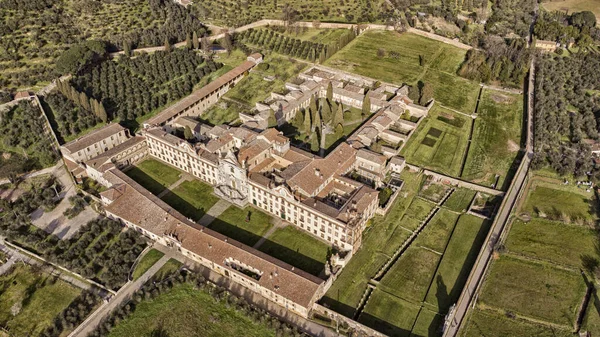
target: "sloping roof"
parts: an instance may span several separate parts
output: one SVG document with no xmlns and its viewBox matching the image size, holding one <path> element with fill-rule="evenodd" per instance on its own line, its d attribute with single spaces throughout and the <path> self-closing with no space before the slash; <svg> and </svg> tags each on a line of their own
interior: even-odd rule
<svg viewBox="0 0 600 337">
<path fill-rule="evenodd" d="M 118 123 L 111 123 L 82 137 L 65 144 L 61 147 L 66 149 L 71 153 L 77 152 L 92 145 L 120 132 L 126 129 Z"/>
<path fill-rule="evenodd" d="M 380 154 L 363 148 L 363 149 L 358 150 L 357 154 L 356 156 L 365 160 L 381 165 L 385 165 L 386 159 L 386 157 Z"/>
<path fill-rule="evenodd" d="M 103 153 L 85 162 L 85 164 L 90 166 L 97 170 L 99 170 L 101 166 L 111 159 L 110 158 L 116 155 L 141 142 L 145 141 L 144 137 L 135 136 L 118 145 Z"/>
</svg>

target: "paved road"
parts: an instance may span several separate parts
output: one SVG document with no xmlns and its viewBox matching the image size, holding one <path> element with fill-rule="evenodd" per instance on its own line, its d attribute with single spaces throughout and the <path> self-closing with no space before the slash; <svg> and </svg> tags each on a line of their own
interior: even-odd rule
<svg viewBox="0 0 600 337">
<path fill-rule="evenodd" d="M 133 293 L 141 288 L 143 284 L 151 278 L 172 256 L 168 250 L 167 253 L 137 280 L 129 282 L 120 289 L 115 296 L 110 299 L 109 301 L 104 303 L 70 334 L 69 337 L 85 337 L 90 333 L 115 309 L 122 303 L 130 298 Z"/>
<path fill-rule="evenodd" d="M 523 186 L 528 172 L 533 152 L 533 99 L 535 70 L 533 58 L 530 67 L 529 85 L 528 87 L 529 91 L 527 124 L 525 127 L 527 131 L 526 148 L 526 152 L 515 176 L 504 199 L 484 245 L 472 270 L 455 308 L 452 314 L 450 323 L 443 335 L 449 337 L 457 335 L 467 311 L 477 296 L 478 290 L 484 276 L 489 267 L 496 242 L 502 235 L 503 231 L 506 227 L 511 212 Z"/>
</svg>

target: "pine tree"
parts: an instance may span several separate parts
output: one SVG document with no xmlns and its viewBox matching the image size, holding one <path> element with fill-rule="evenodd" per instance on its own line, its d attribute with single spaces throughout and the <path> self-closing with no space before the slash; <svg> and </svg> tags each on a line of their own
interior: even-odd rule
<svg viewBox="0 0 600 337">
<path fill-rule="evenodd" d="M 105 124 L 108 120 L 108 116 L 106 111 L 104 107 L 102 102 L 98 102 L 98 116 Z"/>
<path fill-rule="evenodd" d="M 333 101 L 333 90 L 332 83 L 331 81 L 328 83 L 326 97 L 329 103 L 332 103 Z"/>
<path fill-rule="evenodd" d="M 341 123 L 338 123 L 335 128 L 335 135 L 336 139 L 341 139 L 343 136 L 343 131 L 344 133 L 343 126 Z"/>
<path fill-rule="evenodd" d="M 193 139 L 194 137 L 194 135 L 190 127 L 189 126 L 185 126 L 184 131 L 184 138 L 189 141 Z"/>
<path fill-rule="evenodd" d="M 343 124 L 344 120 L 343 110 L 343 106 L 340 102 L 333 118 L 333 124 L 335 125 L 339 124 Z"/>
<path fill-rule="evenodd" d="M 304 119 L 304 115 L 301 111 L 297 111 L 294 117 L 293 123 L 292 124 L 299 129 L 303 124 Z"/>
<path fill-rule="evenodd" d="M 315 114 L 313 113 L 318 110 L 317 101 L 316 103 L 316 98 L 313 94 L 313 96 L 311 96 L 311 100 L 309 104 L 309 105 L 311 112 L 311 113 Z"/>
<path fill-rule="evenodd" d="M 308 134 L 311 132 L 311 115 L 310 110 L 305 110 L 304 114 L 303 129 L 304 129 L 303 131 Z"/>
<path fill-rule="evenodd" d="M 91 108 L 88 96 L 84 93 L 86 92 L 81 92 L 79 95 L 79 100 L 80 104 L 84 110 L 89 111 L 91 111 Z"/>
<path fill-rule="evenodd" d="M 362 115 L 364 116 L 368 116 L 371 112 L 371 106 L 370 99 L 368 95 L 365 95 L 362 106 Z"/>
<path fill-rule="evenodd" d="M 196 31 L 194 31 L 192 36 L 193 48 L 196 50 L 200 49 L 199 48 L 199 42 L 198 37 Z"/>
<path fill-rule="evenodd" d="M 332 109 L 328 100 L 322 100 L 321 110 L 321 114 L 324 122 L 327 123 L 331 121 L 333 117 Z"/>
</svg>

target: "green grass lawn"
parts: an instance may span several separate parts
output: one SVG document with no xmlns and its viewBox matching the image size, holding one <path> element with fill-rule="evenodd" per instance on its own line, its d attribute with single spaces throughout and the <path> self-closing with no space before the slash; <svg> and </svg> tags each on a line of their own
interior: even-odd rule
<svg viewBox="0 0 600 337">
<path fill-rule="evenodd" d="M 209 293 L 196 289 L 191 284 L 181 284 L 175 286 L 169 291 L 151 300 L 143 302 L 136 306 L 136 311 L 110 331 L 109 337 L 151 336 L 155 336 L 158 331 L 163 330 L 161 336 L 192 336 L 203 337 L 207 336 L 216 337 L 245 336 L 252 337 L 275 336 L 275 331 L 264 324 L 254 323 L 250 318 L 234 308 L 221 302 L 216 301 Z"/>
<path fill-rule="evenodd" d="M 327 256 L 330 250 L 330 246 L 314 238 L 310 235 L 292 226 L 288 226 L 283 228 L 279 228 L 274 232 L 267 239 L 258 249 L 263 252 L 303 270 L 317 276 L 321 273 L 327 260 Z"/>
<path fill-rule="evenodd" d="M 582 324 L 581 331 L 589 331 L 593 336 L 600 335 L 600 300 L 598 297 L 597 290 L 596 290 L 589 302 L 586 313 L 583 320 Z"/>
<path fill-rule="evenodd" d="M 600 260 L 600 257 L 596 248 L 598 242 L 597 233 L 593 230 L 582 226 L 574 225 L 570 225 L 558 222 L 540 219 L 534 219 L 526 223 L 520 220 L 513 221 L 513 223 L 506 242 L 506 248 L 513 253 L 577 268 L 582 268 L 582 260 L 586 257 L 594 258 Z"/>
<path fill-rule="evenodd" d="M 0 276 L 0 324 L 8 329 L 13 336 L 39 336 L 44 330 L 52 325 L 55 318 L 81 293 L 80 289 L 73 286 L 52 276 L 36 271 L 35 267 L 18 263 L 12 272 Z"/>
<path fill-rule="evenodd" d="M 423 246 L 434 250 L 440 253 L 443 253 L 450 238 L 450 235 L 459 217 L 459 215 L 444 209 L 440 209 L 430 221 L 412 244 L 418 246 Z"/>
<path fill-rule="evenodd" d="M 359 36 L 347 46 L 326 61 L 325 65 L 366 76 L 390 83 L 416 85 L 419 80 L 432 85 L 435 99 L 444 105 L 471 114 L 475 108 L 479 87 L 477 83 L 458 77 L 455 72 L 464 59 L 466 52 L 461 49 L 411 33 L 404 33 L 400 34 L 388 31 L 367 31 Z M 381 57 L 377 55 L 381 48 L 386 56 Z M 426 60 L 422 66 L 419 61 L 420 56 Z"/>
<path fill-rule="evenodd" d="M 453 176 L 459 176 L 468 141 L 471 124 L 471 118 L 452 112 L 451 110 L 445 109 L 436 104 L 429 114 L 420 124 L 401 151 L 401 153 L 406 159 L 411 164 L 429 168 L 433 170 Z M 437 132 L 441 131 L 440 135 L 435 137 L 430 134 L 434 131 Z M 433 143 L 430 147 L 429 141 Z M 427 137 L 428 142 L 424 142 Z"/>
<path fill-rule="evenodd" d="M 408 337 L 415 321 L 419 313 L 419 306 L 396 297 L 383 291 L 376 289 L 371 295 L 368 302 L 359 318 L 359 322 L 377 330 L 389 336 L 404 336 Z"/>
<path fill-rule="evenodd" d="M 136 280 L 140 277 L 165 255 L 161 252 L 155 249 L 151 249 L 143 256 L 136 266 L 133 272 L 133 279 Z"/>
<path fill-rule="evenodd" d="M 160 193 L 167 187 L 174 183 L 178 180 L 181 173 L 176 169 L 155 159 L 147 159 L 133 167 L 125 172 L 128 176 L 150 191 L 151 193 L 156 194 Z"/>
<path fill-rule="evenodd" d="M 415 198 L 410 205 L 406 211 L 400 222 L 401 226 L 411 231 L 417 229 L 421 222 L 426 219 L 427 215 L 432 211 L 435 206 L 433 203 L 420 198 Z"/>
<path fill-rule="evenodd" d="M 566 337 L 573 336 L 572 332 L 568 329 L 563 330 L 518 319 L 511 319 L 499 313 L 490 311 L 483 311 L 475 308 L 466 323 L 461 336 L 466 337 L 479 337 L 483 336 L 490 337 L 521 336 L 552 337 Z"/>
<path fill-rule="evenodd" d="M 219 201 L 219 198 L 212 194 L 214 187 L 195 179 L 189 181 L 185 181 L 174 189 L 163 196 L 161 199 L 187 217 L 197 221 L 215 204 Z"/>
<path fill-rule="evenodd" d="M 465 188 L 459 187 L 453 192 L 442 206 L 454 211 L 461 212 L 466 211 L 475 196 L 476 192 L 472 190 Z"/>
<path fill-rule="evenodd" d="M 578 272 L 572 272 L 559 269 L 549 266 L 520 260 L 507 256 L 503 256 L 493 263 L 491 270 L 483 286 L 479 299 L 481 305 L 491 306 L 537 319 L 569 327 L 573 326 L 578 308 L 585 293 L 586 287 L 582 275 Z"/>
<path fill-rule="evenodd" d="M 435 310 L 445 316 L 449 307 L 457 301 L 479 252 L 489 230 L 491 223 L 480 218 L 466 214 L 460 216 L 441 261 L 431 286 L 427 294 L 425 301 L 432 306 L 431 309 Z"/>
<path fill-rule="evenodd" d="M 451 187 L 447 185 L 432 182 L 429 180 L 425 183 L 424 183 L 418 195 L 426 199 L 435 203 L 439 203 L 446 194 Z"/>
<path fill-rule="evenodd" d="M 411 233 L 401 228 L 400 220 L 416 195 L 421 185 L 422 176 L 405 170 L 401 173 L 401 178 L 405 182 L 400 196 L 396 199 L 389 212 L 385 217 L 376 216 L 372 222 L 363 233 L 363 241 L 361 247 L 354 255 L 347 266 L 343 270 L 324 297 L 322 301 L 341 314 L 351 317 L 359 303 L 369 281 L 386 262 L 391 254 L 396 251 Z"/>
<path fill-rule="evenodd" d="M 349 31 L 346 29 L 337 29 L 309 28 L 305 30 L 299 30 L 297 34 L 296 31 L 279 33 L 285 36 L 297 39 L 309 41 L 316 43 L 328 44 L 333 42 L 337 43 L 342 35 Z"/>
<path fill-rule="evenodd" d="M 490 90 L 484 90 L 478 110 L 478 116 L 475 122 L 473 137 L 462 176 L 464 179 L 488 186 L 492 185 L 496 180 L 496 175 L 500 176 L 496 188 L 503 188 L 508 178 L 512 175 L 511 168 L 517 157 L 521 142 L 523 110 L 523 95 L 506 94 Z"/>
<path fill-rule="evenodd" d="M 555 183 L 539 181 L 534 181 L 528 193 L 526 201 L 522 210 L 532 216 L 545 217 L 550 219 L 561 220 L 565 222 L 571 222 L 583 224 L 586 223 L 592 225 L 597 218 L 595 204 L 597 201 L 593 194 L 573 187 L 563 185 L 558 181 Z"/>
<path fill-rule="evenodd" d="M 252 246 L 257 243 L 260 239 L 272 226 L 272 219 L 269 215 L 254 208 L 248 207 L 241 209 L 235 206 L 230 206 L 209 225 L 209 228 L 247 245 Z M 250 219 L 247 223 L 248 213 L 250 213 Z"/>
<path fill-rule="evenodd" d="M 444 316 L 432 311 L 423 308 L 419 313 L 419 314 L 411 332 L 411 337 L 432 337 L 439 336 L 441 330 L 444 323 Z"/>
<path fill-rule="evenodd" d="M 433 277 L 440 259 L 440 255 L 426 249 L 411 245 L 400 257 L 389 270 L 382 279 L 379 285 L 381 289 L 394 295 L 418 303 L 423 301 Z"/>
<path fill-rule="evenodd" d="M 176 260 L 173 258 L 171 258 L 155 273 L 153 277 L 159 280 L 163 278 L 167 275 L 171 274 L 181 268 L 182 264 L 180 261 Z"/>
</svg>

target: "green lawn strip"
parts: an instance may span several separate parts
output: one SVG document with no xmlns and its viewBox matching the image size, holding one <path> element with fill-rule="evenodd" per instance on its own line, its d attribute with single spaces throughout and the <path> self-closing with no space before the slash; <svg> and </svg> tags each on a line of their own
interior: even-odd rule
<svg viewBox="0 0 600 337">
<path fill-rule="evenodd" d="M 434 183 L 424 183 L 418 195 L 432 202 L 437 203 L 442 199 L 450 188 L 450 186 Z M 426 182 L 430 182 L 429 180 Z"/>
<path fill-rule="evenodd" d="M 431 311 L 425 308 L 422 308 L 417 318 L 413 328 L 411 332 L 411 337 L 415 337 L 438 336 L 444 323 L 444 315 L 441 315 L 433 311 Z"/>
<path fill-rule="evenodd" d="M 415 230 L 433 209 L 435 206 L 433 203 L 420 198 L 414 198 L 412 202 L 406 211 L 400 222 L 401 226 L 410 230 Z"/>
<path fill-rule="evenodd" d="M 159 280 L 164 278 L 165 276 L 170 274 L 175 271 L 179 270 L 180 267 L 181 269 L 182 263 L 174 258 L 170 258 L 154 275 L 154 279 L 155 278 Z"/>
<path fill-rule="evenodd" d="M 258 249 L 272 256 L 314 275 L 319 275 L 324 267 L 330 247 L 326 244 L 314 238 L 311 235 L 291 226 L 277 229 Z"/>
<path fill-rule="evenodd" d="M 478 83 L 459 77 L 453 73 L 449 73 L 430 68 L 421 79 L 422 82 L 431 84 L 433 88 L 435 100 L 443 105 L 457 110 L 467 114 L 474 113 L 480 88 Z"/>
<path fill-rule="evenodd" d="M 37 271 L 35 267 L 18 263 L 11 272 L 0 276 L 0 313 L 0 323 L 10 331 L 11 335 L 18 336 L 38 336 L 47 328 L 53 325 L 54 319 L 81 293 L 80 289 L 54 277 Z"/>
<path fill-rule="evenodd" d="M 459 217 L 459 215 L 444 209 L 440 209 L 416 238 L 412 245 L 426 247 L 441 253 L 443 253 L 452 232 Z"/>
<path fill-rule="evenodd" d="M 400 220 L 411 203 L 421 185 L 422 175 L 404 170 L 400 176 L 405 182 L 399 196 L 386 216 L 376 216 L 363 233 L 363 242 L 360 249 L 356 252 L 348 264 L 342 271 L 322 300 L 329 307 L 346 316 L 351 317 L 363 296 L 368 281 L 373 277 L 405 240 Z"/>
<path fill-rule="evenodd" d="M 136 280 L 140 277 L 165 255 L 161 252 L 155 249 L 152 249 L 146 253 L 141 259 L 136 266 L 132 275 L 134 280 Z"/>
<path fill-rule="evenodd" d="M 492 265 L 491 271 L 484 284 L 479 298 L 480 303 L 537 319 L 566 326 L 573 326 L 578 308 L 585 293 L 586 287 L 582 275 L 578 272 L 572 272 L 552 267 L 546 264 L 540 264 L 517 259 L 504 255 Z"/>
<path fill-rule="evenodd" d="M 400 257 L 388 271 L 382 279 L 378 287 L 385 291 L 401 298 L 413 301 L 416 303 L 423 301 L 435 272 L 441 256 L 429 250 L 411 245 Z"/>
<path fill-rule="evenodd" d="M 126 171 L 127 175 L 154 194 L 157 194 L 161 192 L 167 187 L 174 183 L 179 179 L 180 173 L 177 169 L 173 168 L 154 159 L 147 159 Z"/>
<path fill-rule="evenodd" d="M 213 195 L 213 187 L 196 179 L 188 181 L 184 181 L 174 189 L 163 196 L 161 199 L 187 217 L 197 221 L 215 204 L 219 201 L 219 198 Z"/>
<path fill-rule="evenodd" d="M 467 51 L 447 44 L 441 44 L 440 48 L 441 48 L 439 55 L 433 61 L 429 63 L 430 68 L 449 73 L 454 74 L 458 71 L 465 58 Z"/>
<path fill-rule="evenodd" d="M 442 107 L 437 104 L 434 107 L 420 124 L 414 133 L 407 142 L 406 146 L 402 149 L 401 153 L 409 163 L 420 166 L 429 168 L 436 171 L 454 176 L 459 176 L 463 158 L 465 154 L 471 125 L 469 118 Z M 428 134 L 437 130 L 442 132 L 437 138 Z"/>
<path fill-rule="evenodd" d="M 396 297 L 376 288 L 371 295 L 364 309 L 359 318 L 359 322 L 389 336 L 410 336 L 410 332 L 419 313 L 419 306 Z"/>
<path fill-rule="evenodd" d="M 425 301 L 432 306 L 431 308 L 443 314 L 447 313 L 448 308 L 457 301 L 471 270 L 489 230 L 491 223 L 475 216 L 465 214 L 459 218 L 454 231 L 447 246 L 437 271 L 427 295 Z"/>
<path fill-rule="evenodd" d="M 463 178 L 484 185 L 489 185 L 494 183 L 496 174 L 500 176 L 497 187 L 502 187 L 517 156 L 521 140 L 521 129 L 523 109 L 522 95 L 502 93 L 484 89 L 478 110 L 478 116 L 476 120 L 471 144 L 463 173 Z"/>
<path fill-rule="evenodd" d="M 575 225 L 570 225 L 554 221 L 539 219 L 534 219 L 526 223 L 520 220 L 514 220 L 505 245 L 509 252 L 576 268 L 583 268 L 583 262 L 588 259 L 600 259 L 596 246 L 598 244 L 597 233 L 593 230 L 586 227 Z"/>
<path fill-rule="evenodd" d="M 593 224 L 597 218 L 596 213 L 596 199 L 593 193 L 589 193 L 575 188 L 568 188 L 567 186 L 545 182 L 535 181 L 533 185 L 530 189 L 524 206 L 521 211 L 533 216 L 545 217 L 557 220 L 563 220 L 567 222 L 576 222 Z"/>
<path fill-rule="evenodd" d="M 328 44 L 333 42 L 338 43 L 341 36 L 349 31 L 346 29 L 331 29 L 327 28 L 323 29 L 309 28 L 308 29 L 296 32 L 289 32 L 285 31 L 279 33 L 285 36 L 297 39 L 309 41 L 317 43 Z"/>
<path fill-rule="evenodd" d="M 572 332 L 568 330 L 563 330 L 552 327 L 534 323 L 516 318 L 509 318 L 497 312 L 491 311 L 485 311 L 474 309 L 464 329 L 464 333 L 460 336 L 469 337 L 479 337 L 483 336 L 490 337 L 521 336 L 552 337 L 564 337 L 573 336 Z"/>
<path fill-rule="evenodd" d="M 257 243 L 260 239 L 272 226 L 272 218 L 268 215 L 252 207 L 248 207 L 241 209 L 235 206 L 231 206 L 209 224 L 209 228 L 214 230 L 233 239 L 241 242 L 247 245 L 252 246 Z M 250 219 L 247 223 L 248 215 L 250 212 Z"/>
<path fill-rule="evenodd" d="M 216 337 L 245 336 L 252 337 L 275 336 L 275 332 L 264 324 L 255 323 L 247 316 L 233 307 L 217 301 L 207 292 L 196 289 L 190 284 L 182 284 L 175 286 L 169 291 L 151 300 L 145 301 L 137 305 L 134 313 L 118 324 L 110 332 L 109 337 L 154 336 L 158 330 L 164 332 L 161 336 L 207 336 Z"/>
<path fill-rule="evenodd" d="M 598 298 L 597 289 L 596 292 L 592 294 L 592 297 L 589 302 L 588 305 L 581 328 L 581 331 L 586 331 L 590 332 L 592 336 L 600 335 L 600 299 Z"/>
<path fill-rule="evenodd" d="M 444 203 L 442 206 L 454 211 L 462 212 L 466 211 L 474 197 L 476 193 L 475 191 L 462 187 L 458 187 L 450 196 Z"/>
</svg>

